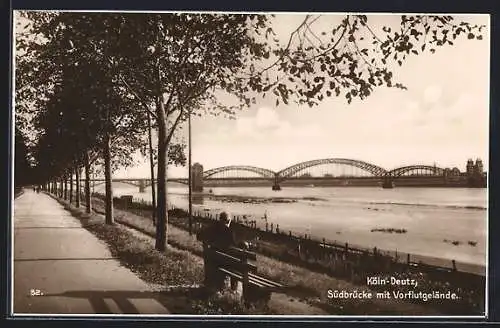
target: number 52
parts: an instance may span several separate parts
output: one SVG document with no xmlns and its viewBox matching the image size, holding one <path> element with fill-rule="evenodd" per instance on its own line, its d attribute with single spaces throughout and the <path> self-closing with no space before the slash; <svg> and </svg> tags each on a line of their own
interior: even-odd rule
<svg viewBox="0 0 500 328">
<path fill-rule="evenodd" d="M 36 289 L 30 289 L 30 296 L 40 296 L 44 294 L 40 291 L 42 290 Z"/>
</svg>

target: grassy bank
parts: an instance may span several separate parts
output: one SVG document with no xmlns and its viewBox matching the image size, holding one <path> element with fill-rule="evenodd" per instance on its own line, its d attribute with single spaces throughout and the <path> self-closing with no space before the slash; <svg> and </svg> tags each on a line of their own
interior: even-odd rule
<svg viewBox="0 0 500 328">
<path fill-rule="evenodd" d="M 332 300 L 327 297 L 327 290 L 362 291 L 360 290 L 371 291 L 368 287 L 332 277 L 326 274 L 316 272 L 262 255 L 258 255 L 258 264 L 259 274 L 280 282 L 290 287 L 287 294 L 313 306 L 319 307 L 329 314 L 337 314 L 362 315 L 370 314 L 379 315 L 399 315 L 403 314 L 414 315 L 437 315 L 440 313 L 431 307 L 392 299 L 387 300 L 373 299 L 368 300 L 338 299 Z M 193 236 L 189 236 L 188 232 L 169 224 L 168 229 L 168 243 L 172 247 L 189 252 L 198 256 L 202 256 L 202 244 Z M 125 210 L 115 209 L 115 221 L 138 230 L 154 238 L 155 232 L 155 226 L 150 218 L 138 215 Z M 104 204 L 102 200 L 93 199 L 93 207 L 97 212 L 104 213 Z"/>
<path fill-rule="evenodd" d="M 259 265 L 259 271 L 264 272 L 271 270 L 267 277 L 287 283 L 291 280 L 293 289 L 302 291 L 298 295 L 305 295 L 308 302 L 324 307 L 328 311 L 338 311 L 339 299 L 333 301 L 326 299 L 326 286 L 330 283 L 332 289 L 336 289 L 337 281 L 348 283 L 348 291 L 361 288 L 366 289 L 366 278 L 373 276 L 391 277 L 402 280 L 413 279 L 418 282 L 418 289 L 411 285 L 379 286 L 369 286 L 374 292 L 425 292 L 456 293 L 460 297 L 454 301 L 435 299 L 426 300 L 416 299 L 407 299 L 404 303 L 412 303 L 418 307 L 423 305 L 424 309 L 418 309 L 419 312 L 440 313 L 448 315 L 482 315 L 485 307 L 484 277 L 469 274 L 462 272 L 447 272 L 428 267 L 422 263 L 415 263 L 411 265 L 404 263 L 387 263 L 383 257 L 366 257 L 362 255 L 357 258 L 342 258 L 342 252 L 332 259 L 324 256 L 319 248 L 312 242 L 309 256 L 301 256 L 294 251 L 295 245 L 287 235 L 264 233 L 260 231 L 256 249 L 259 254 L 259 262 L 265 262 L 265 265 Z M 132 227 L 137 227 L 144 232 L 154 235 L 155 228 L 150 218 L 152 212 L 141 204 L 134 203 L 127 208 L 120 207 L 124 213 L 122 221 Z M 171 242 L 180 248 L 201 254 L 201 245 L 197 244 L 192 245 L 191 241 L 177 238 L 177 232 L 186 234 L 187 222 L 184 211 L 178 209 L 170 211 L 169 222 L 169 228 L 173 233 Z M 335 279 L 333 283 L 328 279 L 320 279 L 328 282 L 311 288 L 309 281 L 300 279 L 300 275 L 290 279 L 286 277 L 290 269 L 278 271 L 274 269 L 284 264 L 302 271 L 301 275 L 306 276 L 310 272 Z M 386 314 L 386 306 L 382 306 L 383 309 L 374 309 L 375 313 Z M 401 304 L 401 300 L 390 300 L 384 299 L 383 303 L 387 304 L 394 301 Z M 200 224 L 204 224 L 207 219 L 194 220 Z M 342 308 L 348 314 L 356 314 L 348 309 Z M 305 242 L 303 249 L 308 253 Z M 102 208 L 102 201 L 97 203 Z M 334 302 L 334 309 L 329 308 Z M 122 206 L 117 202 L 117 207 Z"/>
</svg>

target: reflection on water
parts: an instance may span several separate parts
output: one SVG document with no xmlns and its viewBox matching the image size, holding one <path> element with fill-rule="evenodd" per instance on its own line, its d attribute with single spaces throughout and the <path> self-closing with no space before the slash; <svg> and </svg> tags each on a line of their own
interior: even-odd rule
<svg viewBox="0 0 500 328">
<path fill-rule="evenodd" d="M 486 189 L 450 188 L 402 188 L 388 189 L 364 187 L 286 188 L 278 192 L 272 191 L 270 187 L 250 187 L 248 188 L 211 188 L 214 194 L 193 193 L 193 209 L 200 212 L 205 210 L 220 211 L 224 210 L 234 215 L 246 215 L 258 221 L 260 226 L 266 223 L 260 219 L 266 214 L 270 223 L 279 224 L 281 230 L 302 234 L 309 234 L 316 238 L 344 242 L 383 249 L 432 256 L 438 256 L 459 261 L 484 265 L 486 261 L 487 203 Z M 171 205 L 188 209 L 187 187 L 170 187 L 168 198 Z M 150 188 L 140 194 L 137 188 L 121 184 L 114 187 L 116 195 L 130 194 L 136 198 L 151 201 Z M 407 232 L 401 234 L 381 232 L 385 229 L 403 229 Z"/>
<path fill-rule="evenodd" d="M 192 201 L 193 205 L 203 205 L 204 203 L 204 195 L 202 194 L 197 193 L 193 193 L 192 196 Z"/>
</svg>

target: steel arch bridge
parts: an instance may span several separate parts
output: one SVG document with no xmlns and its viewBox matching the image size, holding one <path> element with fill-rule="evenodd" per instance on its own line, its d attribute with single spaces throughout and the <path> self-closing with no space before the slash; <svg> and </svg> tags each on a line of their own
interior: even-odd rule
<svg viewBox="0 0 500 328">
<path fill-rule="evenodd" d="M 150 179 L 144 178 L 133 178 L 129 179 L 125 178 L 115 178 L 111 180 L 113 183 L 117 183 L 117 182 L 129 185 L 131 186 L 140 187 L 142 180 L 146 185 L 146 187 L 150 185 L 151 185 Z M 97 179 L 93 178 L 89 180 L 93 183 L 91 183 L 91 187 L 96 187 L 105 184 L 105 179 Z M 73 181 L 73 184 L 76 185 L 76 181 Z M 85 179 L 81 179 L 81 181 L 85 181 Z"/>
<path fill-rule="evenodd" d="M 233 166 L 228 166 L 220 167 L 208 170 L 203 172 L 203 177 L 204 179 L 208 179 L 212 176 L 218 173 L 233 171 L 245 171 L 255 173 L 265 178 L 274 179 L 276 174 L 275 172 L 270 170 L 258 167 L 250 166 L 241 166 L 235 165 Z"/>
<path fill-rule="evenodd" d="M 328 158 L 326 159 L 321 159 L 308 161 L 299 163 L 291 166 L 282 170 L 277 173 L 279 179 L 282 180 L 289 178 L 296 174 L 298 172 L 307 168 L 327 164 L 339 164 L 352 166 L 361 169 L 370 173 L 374 176 L 379 177 L 383 176 L 388 172 L 383 168 L 373 164 L 358 160 L 349 159 L 341 158 Z"/>
<path fill-rule="evenodd" d="M 420 165 L 411 165 L 409 166 L 405 166 L 397 168 L 387 172 L 386 176 L 389 177 L 395 178 L 403 176 L 405 174 L 413 171 L 417 173 L 416 175 L 422 176 L 423 175 L 427 175 L 440 176 L 444 175 L 445 169 L 436 166 Z M 429 173 L 431 174 L 424 174 Z"/>
<path fill-rule="evenodd" d="M 256 179 L 252 178 L 233 176 L 225 176 L 221 178 L 214 176 L 219 173 L 244 171 L 254 173 L 258 175 L 257 180 L 269 180 L 273 185 L 273 190 L 280 190 L 280 185 L 283 181 L 293 179 L 298 172 L 316 166 L 328 164 L 337 164 L 351 166 L 362 170 L 371 174 L 371 177 L 362 177 L 366 178 L 380 180 L 390 188 L 393 182 L 405 176 L 424 177 L 445 177 L 445 169 L 436 166 L 424 165 L 411 165 L 387 170 L 379 166 L 366 162 L 358 160 L 342 158 L 325 158 L 298 163 L 288 167 L 278 172 L 260 167 L 244 165 L 233 165 L 214 168 L 205 171 L 195 177 L 194 185 L 200 186 L 203 191 L 203 180 L 216 182 L 220 179 L 224 184 L 226 180 L 240 180 L 242 181 Z M 138 187 L 141 192 L 151 185 L 151 179 L 147 178 L 116 178 L 112 182 L 121 182 L 129 185 Z M 169 178 L 168 182 L 175 182 L 183 184 L 188 184 L 188 178 Z M 104 178 L 91 179 L 93 187 L 98 186 L 104 183 Z M 317 179 L 329 179 L 334 177 L 323 177 Z"/>
</svg>

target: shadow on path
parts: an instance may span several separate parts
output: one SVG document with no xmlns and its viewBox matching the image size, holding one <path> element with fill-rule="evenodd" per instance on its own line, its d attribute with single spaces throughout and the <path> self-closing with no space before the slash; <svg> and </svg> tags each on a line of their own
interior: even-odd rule
<svg viewBox="0 0 500 328">
<path fill-rule="evenodd" d="M 23 230 L 42 229 L 83 229 L 83 227 L 79 226 L 28 226 L 22 227 L 14 227 L 14 230 Z"/>
<path fill-rule="evenodd" d="M 192 308 L 192 301 L 199 299 L 205 299 L 208 295 L 203 287 L 196 287 L 188 288 L 184 287 L 182 288 L 174 288 L 170 290 L 158 291 L 96 291 L 74 290 L 56 294 L 46 294 L 42 297 L 63 297 L 87 299 L 93 308 L 96 314 L 113 314 L 113 311 L 105 301 L 107 299 L 113 300 L 123 314 L 135 314 L 144 313 L 144 311 L 140 311 L 131 300 L 155 300 L 159 303 L 171 313 L 184 314 L 194 314 Z"/>
<path fill-rule="evenodd" d="M 97 257 L 93 258 L 91 257 L 87 258 L 83 258 L 79 257 L 80 258 L 38 258 L 18 259 L 14 259 L 14 262 L 26 262 L 47 261 L 99 261 L 114 260 L 118 260 L 117 258 L 111 257 L 101 257 L 97 258 Z"/>
</svg>

